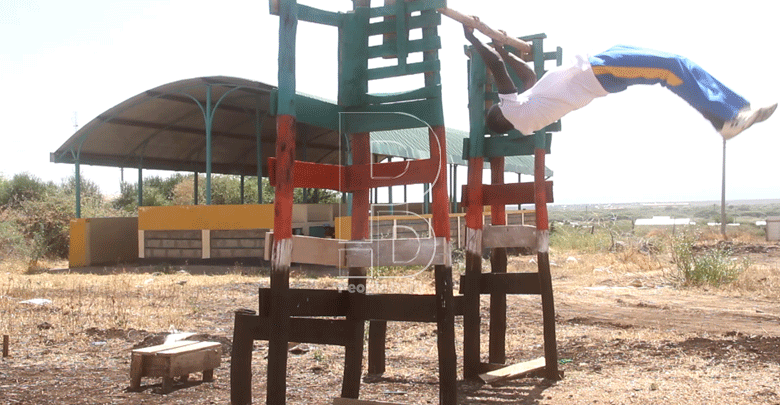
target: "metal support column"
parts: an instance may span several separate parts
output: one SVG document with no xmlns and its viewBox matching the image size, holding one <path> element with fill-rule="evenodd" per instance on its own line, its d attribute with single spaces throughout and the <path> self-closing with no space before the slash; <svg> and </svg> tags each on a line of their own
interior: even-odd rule
<svg viewBox="0 0 780 405">
<path fill-rule="evenodd" d="M 76 210 L 75 214 L 76 218 L 81 218 L 81 188 L 80 165 L 80 161 L 78 157 L 76 157 L 75 162 L 75 196 Z"/>
<path fill-rule="evenodd" d="M 199 178 L 199 174 L 196 170 L 196 172 L 194 172 L 194 184 L 193 201 L 194 205 L 198 205 L 199 201 L 198 189 L 199 185 L 198 184 Z"/>
<path fill-rule="evenodd" d="M 143 158 L 141 157 L 139 164 L 138 170 L 137 195 L 137 204 L 139 208 L 143 205 Z"/>
<path fill-rule="evenodd" d="M 245 181 L 244 176 L 242 173 L 240 176 L 240 204 L 244 205 L 243 204 L 245 203 L 244 193 Z"/>
<path fill-rule="evenodd" d="M 256 104 L 255 117 L 256 152 L 257 176 L 258 198 L 258 204 L 263 204 L 262 187 L 262 164 L 263 166 L 262 157 L 262 131 L 263 117 L 260 116 L 260 101 L 258 97 Z"/>
<path fill-rule="evenodd" d="M 212 100 L 212 86 L 207 84 L 206 99 L 206 103 L 204 115 L 206 136 L 206 204 L 211 206 L 211 186 L 212 164 L 212 133 L 213 113 L 211 104 Z"/>
</svg>

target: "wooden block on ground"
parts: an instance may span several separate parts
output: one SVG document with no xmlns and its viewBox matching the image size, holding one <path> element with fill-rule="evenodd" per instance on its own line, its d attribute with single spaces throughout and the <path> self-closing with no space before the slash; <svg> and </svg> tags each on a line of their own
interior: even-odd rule
<svg viewBox="0 0 780 405">
<path fill-rule="evenodd" d="M 402 404 L 385 402 L 369 401 L 361 400 L 357 399 L 343 398 L 334 398 L 333 405 L 404 405 Z"/>
<path fill-rule="evenodd" d="M 516 364 L 482 374 L 478 375 L 485 383 L 492 384 L 496 384 L 508 380 L 522 377 L 530 373 L 542 370 L 545 368 L 545 358 L 541 357 L 536 359 Z"/>
<path fill-rule="evenodd" d="M 209 381 L 213 380 L 213 370 L 220 366 L 221 356 L 221 345 L 217 342 L 178 341 L 177 342 L 133 350 L 131 355 L 130 390 L 139 390 L 142 377 L 163 377 L 163 394 L 168 392 L 172 389 L 173 377 L 180 377 L 185 381 L 190 373 L 203 372 L 203 381 Z"/>
<path fill-rule="evenodd" d="M 145 354 L 152 354 L 157 352 L 189 345 L 199 342 L 195 341 L 183 340 L 165 344 L 132 350 L 132 353 Z"/>
</svg>

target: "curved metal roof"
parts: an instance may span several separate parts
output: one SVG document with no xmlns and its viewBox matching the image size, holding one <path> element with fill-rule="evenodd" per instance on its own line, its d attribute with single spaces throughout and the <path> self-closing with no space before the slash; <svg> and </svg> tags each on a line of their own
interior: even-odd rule
<svg viewBox="0 0 780 405">
<path fill-rule="evenodd" d="M 212 173 L 257 175 L 257 141 L 258 127 L 262 142 L 263 176 L 268 174 L 265 163 L 275 152 L 276 127 L 274 119 L 269 116 L 271 93 L 275 90 L 274 86 L 235 77 L 214 76 L 187 79 L 169 83 L 141 93 L 107 110 L 78 130 L 51 155 L 51 161 L 57 163 L 75 163 L 77 159 L 81 164 L 117 167 L 140 167 L 147 169 L 205 172 L 207 151 L 206 132 L 208 117 L 212 117 Z M 341 164 L 338 131 L 298 122 L 297 160 L 333 164 Z M 387 156 L 418 158 L 428 155 L 427 136 L 421 136 L 419 130 L 400 130 L 373 133 L 372 139 L 393 139 L 394 142 L 372 142 L 373 152 L 381 158 Z M 447 129 L 447 151 L 449 163 L 464 165 L 462 158 L 462 140 L 469 135 L 462 131 Z M 533 157 L 522 156 L 506 158 L 505 171 L 527 174 L 533 174 Z M 407 145 L 402 148 L 393 145 Z"/>
</svg>

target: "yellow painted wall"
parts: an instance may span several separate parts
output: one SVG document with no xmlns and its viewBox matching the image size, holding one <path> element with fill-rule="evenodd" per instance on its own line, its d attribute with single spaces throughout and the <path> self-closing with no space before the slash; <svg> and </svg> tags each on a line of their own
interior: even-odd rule
<svg viewBox="0 0 780 405">
<path fill-rule="evenodd" d="M 345 217 L 338 217 L 334 219 L 335 235 L 335 239 L 351 240 L 351 216 L 347 216 Z"/>
<path fill-rule="evenodd" d="M 262 205 L 200 205 L 178 206 L 139 207 L 138 230 L 204 230 L 269 229 L 273 228 L 273 204 L 266 204 Z"/>
<path fill-rule="evenodd" d="M 69 234 L 70 238 L 69 245 L 69 267 L 83 267 L 88 265 L 87 252 L 88 244 L 86 228 L 87 228 L 87 224 L 86 219 L 83 218 L 79 219 L 74 219 L 70 221 L 70 225 Z"/>
</svg>

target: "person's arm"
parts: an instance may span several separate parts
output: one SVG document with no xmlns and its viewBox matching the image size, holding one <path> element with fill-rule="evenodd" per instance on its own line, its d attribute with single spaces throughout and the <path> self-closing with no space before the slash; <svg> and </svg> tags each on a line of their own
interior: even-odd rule
<svg viewBox="0 0 780 405">
<path fill-rule="evenodd" d="M 499 93 L 504 94 L 517 93 L 517 88 L 509 75 L 505 65 L 499 53 L 495 50 L 487 47 L 480 42 L 474 35 L 474 29 L 464 25 L 464 33 L 466 38 L 474 47 L 492 74 L 498 88 Z"/>
<path fill-rule="evenodd" d="M 537 77 L 533 69 L 524 61 L 514 54 L 507 51 L 501 43 L 495 43 L 494 47 L 506 64 L 508 64 L 522 81 L 524 85 L 523 91 L 530 89 L 536 82 Z"/>
</svg>

